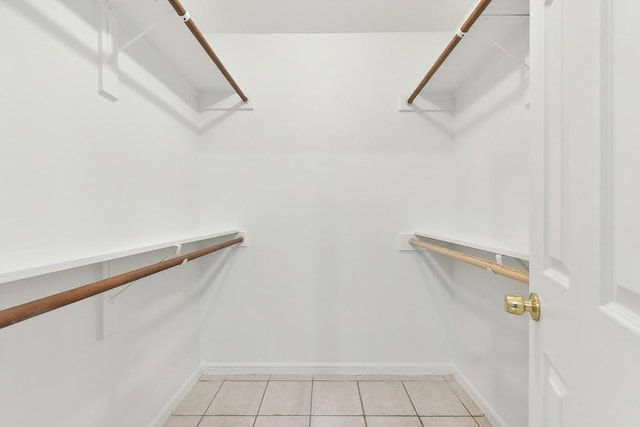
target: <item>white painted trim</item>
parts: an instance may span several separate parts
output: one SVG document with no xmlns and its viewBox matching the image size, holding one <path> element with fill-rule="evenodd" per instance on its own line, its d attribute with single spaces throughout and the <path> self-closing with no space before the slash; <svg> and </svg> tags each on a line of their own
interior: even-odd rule
<svg viewBox="0 0 640 427">
<path fill-rule="evenodd" d="M 630 310 L 617 302 L 611 302 L 607 304 L 600 306 L 599 310 L 614 321 L 638 336 L 640 336 L 640 316 L 632 310 Z"/>
<path fill-rule="evenodd" d="M 462 373 L 458 367 L 454 364 L 452 365 L 454 373 L 454 377 L 471 398 L 483 412 L 485 417 L 491 422 L 494 427 L 508 427 L 505 421 L 500 416 L 493 406 L 488 402 L 475 386 L 473 386 L 469 379 Z"/>
<path fill-rule="evenodd" d="M 319 363 L 315 362 L 305 363 L 247 363 L 217 362 L 202 364 L 204 375 L 247 374 L 329 374 L 366 375 L 370 374 L 381 375 L 387 374 L 404 375 L 446 375 L 454 373 L 454 366 L 449 363 L 426 363 L 422 364 L 400 363 Z"/>
<path fill-rule="evenodd" d="M 149 425 L 149 427 L 162 427 L 180 403 L 201 377 L 203 372 L 201 364 L 193 372 L 185 381 L 182 385 L 168 401 Z"/>
</svg>

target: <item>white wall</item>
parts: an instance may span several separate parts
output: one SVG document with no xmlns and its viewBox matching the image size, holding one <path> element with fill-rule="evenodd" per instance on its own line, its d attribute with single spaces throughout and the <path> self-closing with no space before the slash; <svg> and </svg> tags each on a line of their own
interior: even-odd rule
<svg viewBox="0 0 640 427">
<path fill-rule="evenodd" d="M 3 58 L 0 65 L 0 125 L 2 153 L 0 157 L 0 224 L 2 272 L 35 254 L 64 259 L 67 248 L 86 248 L 98 252 L 116 243 L 124 247 L 189 232 L 199 227 L 198 149 L 192 123 L 195 116 L 185 100 L 192 96 L 178 76 L 150 74 L 148 67 L 165 68 L 143 44 L 121 58 L 122 72 L 121 99 L 115 103 L 98 96 L 97 35 L 95 24 L 97 1 L 1 2 L 0 44 Z M 105 340 L 100 340 L 100 298 L 93 298 L 0 331 L 0 426 L 147 426 L 200 363 L 198 317 L 199 269 L 196 264 L 140 281 L 118 299 L 121 312 L 119 333 Z M 91 266 L 17 282 L 0 284 L 0 307 L 4 308 L 102 278 L 101 266 Z M 113 263 L 113 272 L 161 260 L 168 253 L 158 252 Z"/>
<path fill-rule="evenodd" d="M 101 338 L 102 316 L 102 297 L 94 297 L 0 330 L 0 425 L 27 427 L 44 426 L 147 426 L 153 421 L 178 390 L 200 365 L 198 316 L 200 291 L 199 282 L 200 269 L 197 261 L 139 281 L 116 299 L 117 333 L 106 338 Z M 3 308 L 102 279 L 102 266 L 96 265 L 9 283 L 1 285 L 0 294 Z M 170 249 L 112 262 L 112 275 L 159 261 L 170 254 Z"/>
<path fill-rule="evenodd" d="M 528 251 L 531 132 L 527 107 L 527 70 L 511 58 L 496 50 L 495 55 L 475 71 L 469 80 L 458 93 L 457 100 L 455 151 L 456 162 L 455 207 L 455 222 L 458 233 L 502 242 L 505 246 Z M 455 263 L 453 278 L 455 293 L 453 306 L 455 347 L 455 363 L 467 384 L 471 384 L 493 408 L 504 424 L 513 427 L 526 426 L 528 407 L 528 319 L 511 316 L 504 312 L 503 301 L 505 293 L 528 295 L 527 286 L 462 263 Z M 525 59 L 528 54 L 528 39 L 527 26 L 523 26 L 506 47 L 516 56 Z M 476 251 L 473 255 L 491 259 L 493 254 Z M 505 258 L 510 266 L 522 269 L 522 265 Z"/>
<path fill-rule="evenodd" d="M 454 145 L 446 130 L 434 125 L 430 117 L 397 112 L 397 96 L 411 92 L 450 35 L 446 34 L 277 34 L 268 35 L 213 35 L 208 38 L 255 102 L 256 111 L 225 115 L 202 138 L 202 223 L 225 227 L 239 224 L 250 232 L 251 243 L 234 261 L 231 271 L 217 282 L 203 312 L 203 363 L 210 366 L 246 366 L 250 364 L 273 367 L 328 366 L 381 366 L 385 369 L 425 368 L 430 364 L 447 364 L 452 360 L 450 330 L 446 318 L 451 296 L 420 259 L 397 250 L 398 233 L 450 221 L 453 197 L 445 182 L 455 166 Z"/>
<path fill-rule="evenodd" d="M 172 92 L 185 86 L 175 77 L 172 88 L 160 83 L 170 77 L 153 75 L 144 67 L 167 68 L 154 60 L 153 53 L 140 44 L 130 51 L 134 56 L 121 55 L 122 79 L 120 100 L 114 103 L 98 96 L 97 14 L 94 2 L 75 1 L 3 2 L 1 6 L 8 23 L 2 29 L 3 64 L 0 68 L 0 99 L 3 154 L 0 158 L 1 203 L 3 214 L 0 230 L 4 243 L 0 253 L 33 250 L 34 245 L 40 248 L 74 246 L 90 241 L 94 246 L 123 239 L 146 239 L 161 230 L 167 234 L 196 229 L 199 224 L 199 200 L 196 134 L 188 131 L 189 113 L 185 103 Z"/>
<path fill-rule="evenodd" d="M 529 141 L 528 114 L 525 105 L 526 74 L 511 58 L 495 55 L 458 94 L 455 120 L 439 114 L 403 114 L 396 112 L 396 97 L 420 79 L 450 34 L 326 34 L 322 35 L 212 35 L 210 39 L 247 88 L 258 109 L 254 112 L 225 115 L 204 137 L 201 163 L 203 222 L 228 226 L 239 224 L 251 231 L 251 244 L 218 279 L 203 303 L 203 363 L 212 367 L 304 369 L 313 366 L 374 366 L 383 371 L 454 361 L 465 385 L 480 399 L 495 421 L 511 426 L 521 426 L 527 412 L 527 321 L 506 316 L 501 303 L 505 292 L 527 291 L 522 285 L 467 266 L 422 254 L 396 252 L 398 231 L 429 230 L 455 230 L 460 234 L 500 241 L 517 248 L 528 248 Z M 527 40 L 514 39 L 513 51 L 526 56 Z"/>
</svg>

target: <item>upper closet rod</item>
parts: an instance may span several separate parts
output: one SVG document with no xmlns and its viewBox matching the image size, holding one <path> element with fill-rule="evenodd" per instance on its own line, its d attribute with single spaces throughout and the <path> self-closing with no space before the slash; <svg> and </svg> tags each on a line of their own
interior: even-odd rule
<svg viewBox="0 0 640 427">
<path fill-rule="evenodd" d="M 524 271 L 508 267 L 480 258 L 476 257 L 436 245 L 415 239 L 410 239 L 409 243 L 441 254 L 488 270 L 494 273 L 528 284 L 529 282 L 529 273 Z"/>
<path fill-rule="evenodd" d="M 244 237 L 238 237 L 233 239 L 180 256 L 102 280 L 66 291 L 0 311 L 0 329 L 36 316 L 124 285 L 186 262 L 212 253 L 222 249 L 242 242 Z"/>
<path fill-rule="evenodd" d="M 175 10 L 177 14 L 181 17 L 194 36 L 201 45 L 235 91 L 245 103 L 248 102 L 248 98 L 243 92 L 234 80 L 215 53 L 190 16 L 188 12 L 184 7 L 179 0 L 168 0 Z"/>
<path fill-rule="evenodd" d="M 407 100 L 407 104 L 412 104 L 415 99 L 452 52 L 460 41 L 488 6 L 491 2 L 491 0 L 481 0 L 468 17 L 457 32 L 431 68 Z"/>
</svg>

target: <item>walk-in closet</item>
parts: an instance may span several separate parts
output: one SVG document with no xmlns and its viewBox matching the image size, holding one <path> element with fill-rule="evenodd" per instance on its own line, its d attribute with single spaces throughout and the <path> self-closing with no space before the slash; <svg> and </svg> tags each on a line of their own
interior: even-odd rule
<svg viewBox="0 0 640 427">
<path fill-rule="evenodd" d="M 640 45 L 634 32 L 640 5 L 630 1 L 601 0 L 0 0 L 0 137 L 0 427 L 635 427 L 640 426 L 640 282 L 632 269 L 640 235 L 639 146 Z"/>
</svg>

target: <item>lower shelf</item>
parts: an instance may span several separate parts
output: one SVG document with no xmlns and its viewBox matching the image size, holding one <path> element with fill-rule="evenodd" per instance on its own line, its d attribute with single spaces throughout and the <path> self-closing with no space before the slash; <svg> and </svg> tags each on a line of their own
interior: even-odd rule
<svg viewBox="0 0 640 427">
<path fill-rule="evenodd" d="M 501 242 L 494 241 L 487 239 L 480 239 L 458 236 L 451 234 L 442 234 L 434 233 L 417 232 L 413 233 L 404 233 L 400 235 L 401 245 L 409 239 L 415 237 L 420 237 L 440 241 L 493 253 L 529 261 L 529 255 L 528 250 L 521 248 L 516 248 L 510 247 Z M 400 248 L 404 250 L 416 250 L 412 246 L 407 244 Z"/>
<path fill-rule="evenodd" d="M 3 259 L 3 265 L 0 265 L 0 284 L 74 268 L 153 251 L 179 245 L 193 243 L 212 239 L 240 234 L 239 229 L 215 233 L 205 233 L 167 240 L 143 244 L 139 246 L 121 247 L 107 245 L 105 246 L 114 248 L 109 250 L 95 251 L 95 249 L 74 247 L 73 250 L 53 252 L 49 250 L 44 253 L 22 253 Z"/>
</svg>

